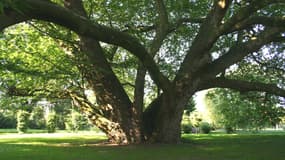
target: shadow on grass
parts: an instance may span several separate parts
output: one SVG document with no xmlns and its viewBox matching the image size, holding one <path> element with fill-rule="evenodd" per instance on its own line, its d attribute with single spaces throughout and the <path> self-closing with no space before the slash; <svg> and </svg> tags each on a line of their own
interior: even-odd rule
<svg viewBox="0 0 285 160">
<path fill-rule="evenodd" d="M 157 160 L 235 160 L 258 160 L 267 159 L 284 160 L 285 154 L 284 150 L 285 142 L 285 135 L 225 135 L 221 134 L 205 135 L 183 135 L 183 144 L 170 145 L 170 144 L 140 145 L 118 146 L 111 146 L 97 145 L 106 139 L 104 136 L 79 135 L 73 136 L 69 135 L 65 136 L 44 137 L 43 133 L 43 137 L 39 137 L 1 138 L 0 141 L 0 151 L 1 159 L 6 160 L 10 159 L 25 160 L 62 160 L 66 159 L 71 160 L 129 160 L 133 159 L 138 160 L 152 159 Z"/>
</svg>

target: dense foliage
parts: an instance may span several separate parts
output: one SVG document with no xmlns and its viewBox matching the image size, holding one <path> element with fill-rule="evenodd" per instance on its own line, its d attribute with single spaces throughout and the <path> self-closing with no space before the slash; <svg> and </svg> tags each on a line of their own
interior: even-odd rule
<svg viewBox="0 0 285 160">
<path fill-rule="evenodd" d="M 203 122 L 200 124 L 200 128 L 202 133 L 209 134 L 211 130 L 211 127 L 209 123 L 207 122 Z"/>
<path fill-rule="evenodd" d="M 13 116 L 4 113 L 0 113 L 0 124 L 1 128 L 16 128 L 17 121 L 14 115 L 11 115 Z"/>
<path fill-rule="evenodd" d="M 48 113 L 46 121 L 46 124 L 48 133 L 54 133 L 56 130 L 56 114 L 53 112 L 49 112 L 51 113 Z"/>
<path fill-rule="evenodd" d="M 28 122 L 29 114 L 28 112 L 23 110 L 19 110 L 17 114 L 17 129 L 19 133 L 26 133 L 28 129 Z"/>
<path fill-rule="evenodd" d="M 65 123 L 67 131 L 68 130 L 74 132 L 76 132 L 80 130 L 85 130 L 90 128 L 90 124 L 88 123 L 88 119 L 84 116 L 85 115 L 77 111 L 74 110 L 73 109 L 67 118 Z"/>
<path fill-rule="evenodd" d="M 250 1 L 230 0 L 201 0 L 197 1 L 181 0 L 143 0 L 139 1 L 133 0 L 124 1 L 110 0 L 2 0 L 0 4 L 0 34 L 0 53 L 1 90 L 7 95 L 72 99 L 75 105 L 87 115 L 93 123 L 106 133 L 110 141 L 118 143 L 139 143 L 143 141 L 175 143 L 180 141 L 180 125 L 183 113 L 192 96 L 198 91 L 213 88 L 231 88 L 242 92 L 259 91 L 261 96 L 274 94 L 285 97 L 284 84 L 284 38 L 285 29 L 284 12 L 285 5 L 283 0 L 254 0 Z M 279 98 L 270 96 L 266 105 Z M 91 91 L 92 95 L 85 93 Z"/>
<path fill-rule="evenodd" d="M 207 96 L 208 107 L 215 125 L 225 127 L 228 132 L 231 132 L 236 129 L 251 129 L 258 130 L 267 127 L 274 127 L 281 122 L 281 118 L 285 116 L 285 109 L 281 106 L 279 106 L 279 99 L 274 96 L 265 94 L 249 93 L 244 93 L 236 92 L 229 90 L 220 90 L 216 89 L 209 92 Z"/>
<path fill-rule="evenodd" d="M 45 99 L 40 100 L 29 97 L 24 98 L 12 97 L 13 98 L 2 96 L 0 106 L 0 129 L 10 129 L 18 127 L 19 128 L 24 128 L 24 130 L 29 129 L 42 129 L 53 132 L 56 129 L 62 130 L 66 129 L 74 130 L 70 129 L 70 125 L 75 125 L 77 130 L 88 130 L 91 128 L 90 123 L 87 119 L 85 115 L 80 113 L 77 108 L 72 108 L 71 102 L 69 99 L 65 100 L 58 100 L 48 101 Z"/>
</svg>

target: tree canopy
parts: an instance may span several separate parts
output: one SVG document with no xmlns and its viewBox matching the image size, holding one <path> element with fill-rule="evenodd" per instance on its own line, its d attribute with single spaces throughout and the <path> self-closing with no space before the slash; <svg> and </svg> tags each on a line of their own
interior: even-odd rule
<svg viewBox="0 0 285 160">
<path fill-rule="evenodd" d="M 156 142 L 178 142 L 180 138 L 180 127 L 183 111 L 190 98 L 198 91 L 213 88 L 231 88 L 241 92 L 256 91 L 285 97 L 284 75 L 285 63 L 284 43 L 285 39 L 285 0 L 252 0 L 248 1 L 234 0 L 157 0 L 153 1 L 147 0 L 138 1 L 132 0 L 123 1 L 107 0 L 2 0 L 0 4 L 1 56 L 1 71 L 5 76 L 1 76 L 1 84 L 11 90 L 11 85 L 13 90 L 10 94 L 23 93 L 37 94 L 33 91 L 50 91 L 51 95 L 62 95 L 72 98 L 81 109 L 88 114 L 93 123 L 105 132 L 110 139 L 117 143 L 139 143 L 143 141 Z M 95 102 L 91 101 L 86 94 L 86 89 L 96 96 Z M 24 80 L 26 85 L 20 85 Z"/>
<path fill-rule="evenodd" d="M 210 112 L 210 116 L 212 119 L 215 126 L 225 127 L 228 133 L 234 131 L 237 129 L 245 129 L 257 131 L 266 127 L 271 127 L 280 124 L 282 119 L 285 115 L 285 108 L 280 106 L 280 100 L 276 96 L 262 93 L 258 93 L 260 94 L 250 92 L 248 93 L 244 93 L 231 91 L 227 89 L 218 89 L 210 91 L 207 95 L 207 105 Z"/>
</svg>

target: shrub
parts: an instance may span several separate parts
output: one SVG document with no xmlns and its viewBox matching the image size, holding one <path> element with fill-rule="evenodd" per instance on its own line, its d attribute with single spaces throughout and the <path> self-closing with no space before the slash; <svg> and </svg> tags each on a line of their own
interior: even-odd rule
<svg viewBox="0 0 285 160">
<path fill-rule="evenodd" d="M 14 115 L 12 116 L 13 115 L 8 115 L 1 113 L 0 114 L 0 128 L 4 128 L 8 129 L 12 128 L 16 128 L 17 124 L 17 120 L 15 116 Z"/>
<path fill-rule="evenodd" d="M 66 129 L 73 132 L 77 132 L 76 131 L 85 129 L 90 128 L 89 123 L 88 125 L 88 121 L 86 117 L 80 113 L 76 111 L 72 111 L 70 117 L 69 116 L 65 124 L 66 125 Z"/>
<path fill-rule="evenodd" d="M 27 111 L 21 110 L 19 112 L 18 110 L 17 117 L 17 131 L 20 133 L 26 133 L 28 128 L 29 113 Z"/>
<path fill-rule="evenodd" d="M 188 134 L 192 132 L 192 125 L 189 123 L 184 123 L 181 125 L 181 129 L 183 133 Z"/>
<path fill-rule="evenodd" d="M 235 133 L 234 132 L 234 131 L 233 127 L 229 126 L 226 125 L 225 128 L 227 134 Z"/>
<path fill-rule="evenodd" d="M 57 114 L 56 119 L 57 128 L 61 130 L 65 130 L 66 129 L 65 120 L 66 122 L 65 116 L 67 115 Z"/>
<path fill-rule="evenodd" d="M 211 129 L 211 127 L 209 123 L 207 122 L 204 122 L 200 123 L 200 128 L 202 133 L 206 134 L 210 133 Z"/>
<path fill-rule="evenodd" d="M 30 114 L 29 123 L 29 128 L 36 129 L 44 129 L 46 126 L 44 116 L 44 111 L 42 107 L 38 106 L 36 107 L 34 107 L 32 113 Z"/>
<path fill-rule="evenodd" d="M 52 112 L 48 114 L 46 122 L 46 125 L 48 133 L 54 133 L 56 130 L 56 114 L 53 112 Z"/>
</svg>

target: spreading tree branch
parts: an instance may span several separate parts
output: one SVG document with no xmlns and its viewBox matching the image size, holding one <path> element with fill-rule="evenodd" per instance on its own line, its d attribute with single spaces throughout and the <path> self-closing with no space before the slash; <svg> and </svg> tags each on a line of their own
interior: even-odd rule
<svg viewBox="0 0 285 160">
<path fill-rule="evenodd" d="M 253 0 L 253 1 L 242 7 L 228 20 L 227 20 L 225 24 L 220 27 L 220 32 L 224 33 L 225 34 L 244 28 L 246 28 L 253 24 L 257 24 L 259 23 L 264 24 L 264 23 L 268 24 L 267 21 L 270 19 L 264 19 L 266 22 L 261 22 L 261 20 L 258 16 L 258 19 L 257 16 L 252 17 L 251 15 L 256 12 L 256 11 L 265 7 L 272 4 L 283 3 L 285 2 L 282 0 Z"/>
<path fill-rule="evenodd" d="M 285 43 L 285 37 L 283 36 L 278 36 L 275 38 L 274 39 L 272 42 L 277 43 Z"/>
<path fill-rule="evenodd" d="M 230 0 L 216 0 L 212 9 L 202 24 L 197 35 L 194 40 L 191 47 L 190 47 L 178 73 L 176 79 L 175 77 L 176 81 L 184 78 L 186 78 L 182 76 L 188 75 L 187 78 L 194 72 L 201 67 L 206 64 L 209 63 L 210 59 L 209 51 L 220 35 L 218 28 L 219 28 L 224 17 L 232 1 Z"/>
<path fill-rule="evenodd" d="M 155 31 L 155 35 L 153 39 L 149 48 L 149 50 L 151 57 L 154 57 L 158 52 L 162 45 L 164 40 L 167 36 L 169 28 L 169 23 L 168 14 L 163 0 L 155 0 L 155 4 L 156 8 L 158 14 L 157 23 L 154 27 Z M 145 67 L 140 64 L 139 65 L 137 71 L 135 82 L 134 99 L 134 105 L 137 109 L 138 115 L 141 115 L 143 111 L 144 90 L 144 88 L 146 71 Z M 164 91 L 169 91 L 165 89 L 164 89 Z"/>
<path fill-rule="evenodd" d="M 22 14 L 20 14 L 16 11 L 11 9 L 12 8 L 5 8 L 1 14 L 0 12 L 0 31 L 1 31 L 6 28 L 12 25 L 23 22 L 24 21 L 26 21 L 32 19 Z"/>
<path fill-rule="evenodd" d="M 273 41 L 276 36 L 279 36 L 280 32 L 284 31 L 285 29 L 285 28 L 268 28 L 263 31 L 263 32 L 253 39 L 249 40 L 249 41 L 237 44 L 235 46 L 231 47 L 229 51 L 225 54 L 211 63 L 212 64 L 209 64 L 204 68 L 197 72 L 197 74 L 207 76 L 203 78 L 214 76 L 224 71 L 225 69 L 239 61 L 243 59 L 243 58 L 251 53 L 258 51 L 262 46 L 269 43 Z"/>
<path fill-rule="evenodd" d="M 156 6 L 158 14 L 158 20 L 157 24 L 156 33 L 154 39 L 151 44 L 150 49 L 151 56 L 154 56 L 159 50 L 162 45 L 164 40 L 166 37 L 168 33 L 169 23 L 168 18 L 168 14 L 166 10 L 165 4 L 164 4 L 163 0 L 156 0 Z"/>
<path fill-rule="evenodd" d="M 279 87 L 275 84 L 269 84 L 258 82 L 250 82 L 242 80 L 238 80 L 222 78 L 214 78 L 216 79 L 211 79 L 210 81 L 203 83 L 202 88 L 200 88 L 200 90 L 212 88 L 228 88 L 240 91 L 240 92 L 257 91 L 261 92 L 265 92 L 283 97 L 285 97 L 285 89 L 283 89 Z"/>
<path fill-rule="evenodd" d="M 93 38 L 97 40 L 115 45 L 120 46 L 136 56 L 143 64 L 148 70 L 154 82 L 164 90 L 168 90 L 167 89 L 170 84 L 170 81 L 160 71 L 157 65 L 149 53 L 143 45 L 134 37 L 128 34 L 90 21 L 86 18 L 77 14 L 70 10 L 45 0 L 15 0 L 15 4 L 17 4 L 17 13 L 11 8 L 6 9 L 6 12 L 0 15 L 1 20 L 0 25 L 0 31 L 7 27 L 11 25 L 31 19 L 37 19 L 47 21 L 61 25 L 72 30 L 78 34 L 82 36 Z M 9 12 L 13 13 L 11 18 Z M 16 17 L 16 21 L 12 19 Z"/>
<path fill-rule="evenodd" d="M 71 45 L 76 46 L 78 45 L 78 42 L 70 40 L 67 38 L 58 36 L 54 34 L 43 30 L 39 27 L 34 24 L 35 23 L 28 22 L 27 23 L 41 34 L 47 36 L 48 36 L 54 39 L 65 42 Z"/>
<path fill-rule="evenodd" d="M 225 34 L 237 31 L 248 28 L 251 26 L 258 24 L 261 24 L 265 26 L 272 27 L 284 27 L 285 25 L 285 17 L 275 17 L 257 16 L 253 16 L 245 20 L 235 24 L 233 27 L 228 30 Z"/>
<path fill-rule="evenodd" d="M 271 65 L 266 62 L 263 62 L 259 59 L 258 58 L 256 55 L 253 54 L 249 56 L 257 63 L 261 66 L 267 68 L 267 69 L 271 69 L 280 73 L 285 73 L 285 69 L 281 67 L 279 67 L 275 65 Z M 284 76 L 285 78 L 285 75 Z"/>
</svg>

